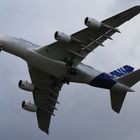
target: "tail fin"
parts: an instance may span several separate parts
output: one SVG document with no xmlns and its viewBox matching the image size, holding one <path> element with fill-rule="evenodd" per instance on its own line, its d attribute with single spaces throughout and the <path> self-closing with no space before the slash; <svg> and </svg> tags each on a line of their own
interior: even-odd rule
<svg viewBox="0 0 140 140">
<path fill-rule="evenodd" d="M 126 91 L 118 90 L 117 90 L 114 88 L 113 87 L 110 91 L 111 98 L 111 102 L 112 108 L 115 112 L 119 113 L 121 109 L 123 103 L 127 93 Z M 117 79 L 117 81 L 129 87 L 131 87 L 137 83 L 139 80 L 140 82 L 140 69 L 138 70 L 137 70 L 126 75 Z"/>
<path fill-rule="evenodd" d="M 129 73 L 134 71 L 134 68 L 128 65 L 126 65 L 122 67 L 109 73 L 109 75 L 110 75 L 114 78 L 122 77 L 123 76 Z"/>
</svg>

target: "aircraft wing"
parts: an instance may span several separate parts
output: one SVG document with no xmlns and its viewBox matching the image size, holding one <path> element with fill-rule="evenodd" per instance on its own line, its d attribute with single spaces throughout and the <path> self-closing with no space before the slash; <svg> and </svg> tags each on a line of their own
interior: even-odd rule
<svg viewBox="0 0 140 140">
<path fill-rule="evenodd" d="M 60 61 L 64 61 L 68 63 L 69 64 L 77 65 L 91 52 L 99 46 L 102 45 L 103 42 L 108 39 L 111 39 L 111 36 L 115 33 L 120 31 L 115 27 L 117 27 L 129 20 L 135 16 L 140 13 L 140 6 L 135 6 L 123 12 L 105 20 L 100 23 L 107 25 L 97 29 L 86 28 L 78 32 L 71 35 L 76 41 L 72 41 L 68 43 L 56 42 L 47 46 L 43 47 L 38 49 L 37 52 L 43 55 Z"/>
<path fill-rule="evenodd" d="M 45 73 L 34 67 L 29 65 L 29 71 L 31 78 L 32 82 L 35 86 L 36 87 L 34 91 L 33 90 L 33 94 L 35 105 L 37 105 L 37 109 L 36 113 L 37 115 L 38 125 L 40 129 L 48 134 L 49 134 L 49 128 L 50 124 L 51 116 L 54 115 L 54 110 L 57 110 L 55 106 L 57 102 L 58 104 L 59 102 L 57 100 L 59 93 L 60 90 L 63 84 L 57 79 L 53 77 L 46 73 Z"/>
</svg>

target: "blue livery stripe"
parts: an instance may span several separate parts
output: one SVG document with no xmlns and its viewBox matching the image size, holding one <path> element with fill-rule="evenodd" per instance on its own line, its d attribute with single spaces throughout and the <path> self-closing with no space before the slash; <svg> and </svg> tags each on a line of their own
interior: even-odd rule
<svg viewBox="0 0 140 140">
<path fill-rule="evenodd" d="M 123 66 L 123 67 L 113 71 L 114 72 L 111 72 L 108 74 L 114 78 L 117 78 L 125 75 L 129 73 L 134 71 L 134 68 L 130 66 L 127 65 Z"/>
<path fill-rule="evenodd" d="M 105 73 L 102 73 L 99 75 L 90 82 L 90 85 L 93 86 L 101 88 L 110 89 L 117 83 L 115 82 L 117 81 L 113 80 L 112 76 L 109 75 Z"/>
</svg>

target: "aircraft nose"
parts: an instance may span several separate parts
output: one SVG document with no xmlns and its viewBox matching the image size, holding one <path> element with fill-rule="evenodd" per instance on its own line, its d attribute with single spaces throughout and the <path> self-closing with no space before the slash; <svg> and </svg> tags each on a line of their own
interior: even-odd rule
<svg viewBox="0 0 140 140">
<path fill-rule="evenodd" d="M 0 35 L 0 47 L 5 44 L 6 40 L 8 40 L 8 36 L 2 35 Z"/>
<path fill-rule="evenodd" d="M 1 35 L 0 36 L 0 51 L 3 50 L 3 47 L 5 43 L 6 37 L 7 36 Z"/>
<path fill-rule="evenodd" d="M 9 46 L 9 42 L 11 42 L 11 40 L 10 36 L 2 35 L 0 33 L 0 50 L 7 50 L 8 46 Z"/>
<path fill-rule="evenodd" d="M 4 45 L 0 44 L 0 53 L 2 50 L 2 46 Z"/>
<path fill-rule="evenodd" d="M 4 43 L 5 45 L 4 41 L 5 43 L 5 37 L 2 35 L 0 35 L 0 52 L 3 48 Z"/>
</svg>

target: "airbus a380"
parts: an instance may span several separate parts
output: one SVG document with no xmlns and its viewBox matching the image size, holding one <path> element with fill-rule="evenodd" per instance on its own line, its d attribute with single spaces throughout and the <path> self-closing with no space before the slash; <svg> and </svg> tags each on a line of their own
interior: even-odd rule
<svg viewBox="0 0 140 140">
<path fill-rule="evenodd" d="M 90 85 L 95 87 L 102 88 L 110 90 L 111 102 L 112 109 L 119 114 L 120 111 L 127 92 L 135 92 L 131 87 L 135 84 L 140 80 L 140 69 L 134 71 L 133 67 L 126 65 L 119 69 L 112 72 L 108 73 L 101 72 L 93 68 L 82 63 L 81 62 L 89 53 L 93 51 L 99 46 L 103 46 L 103 42 L 108 39 L 112 40 L 111 36 L 116 33 L 120 33 L 117 27 L 129 20 L 135 16 L 140 13 L 140 6 L 135 6 L 121 13 L 100 22 L 92 18 L 88 17 L 85 20 L 85 25 L 88 27 L 84 29 L 71 35 L 68 35 L 64 33 L 57 31 L 54 36 L 57 41 L 51 44 L 42 47 L 20 38 L 11 37 L 0 35 L 0 46 L 1 50 L 8 52 L 21 58 L 27 62 L 29 68 L 29 72 L 31 77 L 31 84 L 27 81 L 19 80 L 19 88 L 33 93 L 34 100 L 34 104 L 29 101 L 22 101 L 22 108 L 28 111 L 35 112 L 37 115 L 38 125 L 41 130 L 49 134 L 49 128 L 50 124 L 51 116 L 54 115 L 54 110 L 57 110 L 56 104 L 59 103 L 57 99 L 59 95 L 60 90 L 65 83 L 68 84 L 71 82 L 82 83 Z"/>
</svg>

